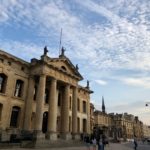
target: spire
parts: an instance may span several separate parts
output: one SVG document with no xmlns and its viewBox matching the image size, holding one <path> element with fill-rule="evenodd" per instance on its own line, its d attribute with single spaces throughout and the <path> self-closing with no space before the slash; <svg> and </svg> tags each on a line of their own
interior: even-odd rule
<svg viewBox="0 0 150 150">
<path fill-rule="evenodd" d="M 104 97 L 102 95 L 102 112 L 105 113 L 105 106 L 104 101 Z"/>
</svg>

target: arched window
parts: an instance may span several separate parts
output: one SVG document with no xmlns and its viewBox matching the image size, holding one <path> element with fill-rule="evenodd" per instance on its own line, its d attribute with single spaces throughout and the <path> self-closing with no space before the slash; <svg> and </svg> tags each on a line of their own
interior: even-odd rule
<svg viewBox="0 0 150 150">
<path fill-rule="evenodd" d="M 18 127 L 19 116 L 20 112 L 20 107 L 16 106 L 15 105 L 12 109 L 12 111 L 10 123 L 10 127 Z"/>
<path fill-rule="evenodd" d="M 17 80 L 16 83 L 14 96 L 19 97 L 21 97 L 23 93 L 23 86 L 24 82 L 21 80 Z"/>
<path fill-rule="evenodd" d="M 5 74 L 1 73 L 0 74 L 0 91 L 1 93 L 5 93 L 6 85 L 7 80 L 7 76 Z"/>
<path fill-rule="evenodd" d="M 3 104 L 0 103 L 0 122 L 2 118 L 2 114 Z"/>
</svg>

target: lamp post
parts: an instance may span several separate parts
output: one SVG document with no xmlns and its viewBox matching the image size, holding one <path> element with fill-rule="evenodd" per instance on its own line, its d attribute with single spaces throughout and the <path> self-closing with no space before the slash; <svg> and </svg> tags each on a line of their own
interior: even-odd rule
<svg viewBox="0 0 150 150">
<path fill-rule="evenodd" d="M 146 102 L 145 107 L 146 105 L 146 107 L 150 105 L 150 102 Z"/>
</svg>

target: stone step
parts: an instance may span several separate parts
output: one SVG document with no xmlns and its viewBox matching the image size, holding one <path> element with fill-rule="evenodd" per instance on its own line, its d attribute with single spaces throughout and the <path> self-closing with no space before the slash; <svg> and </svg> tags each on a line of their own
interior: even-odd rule
<svg viewBox="0 0 150 150">
<path fill-rule="evenodd" d="M 77 146 L 75 147 L 83 146 L 86 144 L 82 141 L 76 140 L 58 140 L 54 141 L 46 140 L 39 140 L 35 142 L 29 141 L 24 141 L 21 143 L 21 147 L 30 148 L 34 147 L 35 148 L 49 148 L 64 147 L 72 147 Z"/>
</svg>

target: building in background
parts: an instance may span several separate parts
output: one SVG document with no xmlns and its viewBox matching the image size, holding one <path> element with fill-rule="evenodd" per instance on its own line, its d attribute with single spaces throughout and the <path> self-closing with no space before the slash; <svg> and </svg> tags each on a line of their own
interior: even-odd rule
<svg viewBox="0 0 150 150">
<path fill-rule="evenodd" d="M 100 134 L 104 134 L 108 137 L 109 137 L 109 133 L 111 125 L 111 119 L 110 115 L 106 113 L 104 99 L 102 96 L 102 111 L 98 110 L 95 110 L 94 113 L 94 128 L 95 134 L 96 132 Z"/>
<path fill-rule="evenodd" d="M 143 127 L 143 137 L 146 139 L 150 139 L 150 126 L 144 124 Z"/>
<path fill-rule="evenodd" d="M 31 132 L 38 138 L 57 140 L 57 138 L 68 139 L 77 139 L 81 133 L 86 133 L 90 134 L 91 130 L 90 121 L 90 94 L 93 93 L 90 89 L 88 81 L 86 87 L 81 86 L 77 83 L 83 78 L 79 72 L 78 65 L 74 66 L 69 59 L 65 55 L 65 51 L 63 47 L 61 50 L 61 55 L 57 58 L 52 58 L 47 56 L 48 49 L 45 46 L 44 53 L 40 59 L 32 58 L 31 62 L 27 62 L 3 51 L 0 51 L 0 136 L 2 141 L 9 140 L 12 136 L 17 135 L 21 133 L 26 133 Z"/>
<path fill-rule="evenodd" d="M 95 133 L 101 134 L 105 134 L 106 137 L 108 137 L 113 140 L 118 141 L 124 141 L 132 139 L 136 136 L 138 139 L 142 139 L 143 137 L 143 123 L 137 118 L 139 117 L 126 113 L 119 114 L 111 113 L 107 114 L 105 108 L 104 99 L 102 96 L 102 111 L 98 110 L 95 110 L 94 113 L 94 129 Z"/>
</svg>

